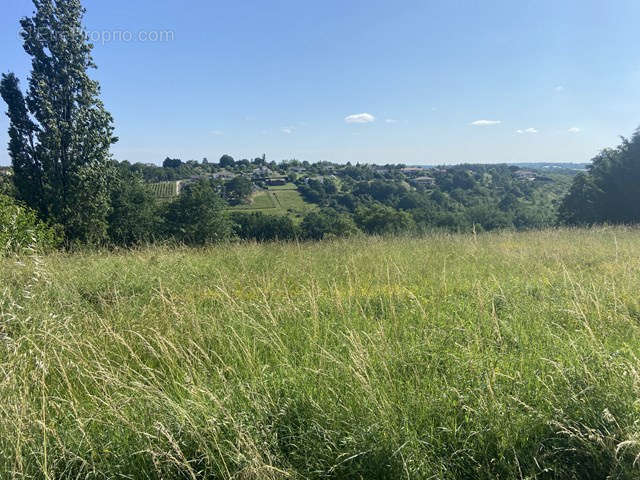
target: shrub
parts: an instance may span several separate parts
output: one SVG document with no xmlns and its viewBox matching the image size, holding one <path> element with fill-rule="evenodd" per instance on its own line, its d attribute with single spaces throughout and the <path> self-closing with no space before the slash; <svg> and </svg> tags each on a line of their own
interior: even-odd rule
<svg viewBox="0 0 640 480">
<path fill-rule="evenodd" d="M 59 228 L 53 228 L 38 220 L 34 211 L 18 203 L 11 197 L 0 194 L 0 256 L 5 256 L 11 254 L 20 254 L 27 250 L 45 251 L 53 249 L 60 245 L 62 238 Z"/>
<path fill-rule="evenodd" d="M 286 240 L 291 240 L 296 238 L 298 232 L 295 225 L 290 217 L 277 215 L 266 215 L 260 212 L 253 213 L 233 213 L 232 220 L 234 224 L 234 232 L 239 238 L 246 239 L 251 239 L 259 241 Z"/>
</svg>

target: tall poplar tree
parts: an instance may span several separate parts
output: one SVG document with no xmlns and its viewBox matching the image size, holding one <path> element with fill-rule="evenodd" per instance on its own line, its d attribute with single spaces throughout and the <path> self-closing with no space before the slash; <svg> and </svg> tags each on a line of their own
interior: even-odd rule
<svg viewBox="0 0 640 480">
<path fill-rule="evenodd" d="M 37 211 L 43 219 L 63 225 L 67 240 L 94 243 L 103 241 L 106 237 L 109 208 L 109 182 L 112 177 L 109 148 L 117 140 L 113 135 L 113 120 L 101 101 L 99 84 L 88 76 L 88 70 L 96 67 L 91 55 L 93 47 L 82 25 L 82 18 L 85 11 L 80 0 L 33 0 L 35 8 L 33 16 L 21 20 L 23 44 L 26 53 L 32 57 L 32 68 L 27 93 L 23 95 L 17 77 L 12 73 L 2 75 L 0 94 L 8 105 L 9 129 L 9 150 L 14 172 L 14 181 L 18 197 Z"/>
</svg>

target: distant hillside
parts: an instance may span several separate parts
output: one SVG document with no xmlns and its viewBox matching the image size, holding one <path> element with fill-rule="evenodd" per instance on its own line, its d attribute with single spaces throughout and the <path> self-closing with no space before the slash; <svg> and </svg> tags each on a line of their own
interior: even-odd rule
<svg viewBox="0 0 640 480">
<path fill-rule="evenodd" d="M 557 163 L 535 162 L 530 163 L 509 163 L 509 165 L 517 166 L 523 168 L 535 169 L 552 170 L 570 170 L 583 171 L 587 169 L 590 163 Z"/>
<path fill-rule="evenodd" d="M 586 170 L 590 163 L 583 163 L 559 162 L 555 163 L 551 162 L 524 162 L 522 163 L 504 163 L 501 165 L 515 166 L 522 168 L 532 169 L 553 170 L 572 170 L 581 171 Z M 429 164 L 427 165 L 415 165 L 415 167 L 427 169 L 440 168 L 442 167 L 441 165 Z M 501 164 L 489 164 L 481 163 L 475 164 L 472 165 L 479 165 L 490 166 L 499 165 Z M 449 167 L 464 165 L 465 164 L 458 164 L 454 165 L 447 165 L 443 167 Z"/>
</svg>

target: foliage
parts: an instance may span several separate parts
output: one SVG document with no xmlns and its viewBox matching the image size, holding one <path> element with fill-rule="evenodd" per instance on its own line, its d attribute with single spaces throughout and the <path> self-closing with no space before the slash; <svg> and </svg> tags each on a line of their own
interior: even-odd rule
<svg viewBox="0 0 640 480">
<path fill-rule="evenodd" d="M 111 210 L 108 219 L 108 232 L 110 243 L 114 245 L 130 246 L 152 241 L 156 236 L 157 225 L 160 221 L 154 195 L 140 178 L 125 171 L 116 177 L 116 181 L 111 185 L 111 196 L 110 200 Z"/>
<path fill-rule="evenodd" d="M 381 205 L 372 205 L 372 206 L 360 209 L 356 211 L 355 220 L 358 226 L 366 233 L 379 235 L 390 234 L 396 234 L 413 230 L 415 226 L 415 222 L 409 214 L 403 211 L 397 210 L 387 206 Z"/>
<path fill-rule="evenodd" d="M 219 163 L 220 167 L 225 168 L 233 167 L 235 164 L 234 158 L 229 155 L 225 154 L 220 158 Z"/>
<path fill-rule="evenodd" d="M 248 178 L 241 176 L 237 176 L 224 184 L 225 197 L 229 203 L 236 205 L 243 202 L 249 197 L 253 190 L 253 184 Z"/>
<path fill-rule="evenodd" d="M 291 160 L 277 164 L 257 158 L 252 161 L 227 162 L 224 169 L 218 164 L 200 163 L 193 161 L 181 162 L 181 166 L 174 169 L 122 162 L 120 166 L 152 183 L 156 195 L 166 200 L 175 197 L 172 183 L 157 183 L 158 178 L 185 179 L 183 185 L 197 178 L 211 181 L 217 192 L 232 205 L 230 210 L 234 212 L 256 212 L 289 216 L 295 224 L 300 223 L 308 212 L 318 209 L 329 209 L 333 215 L 340 214 L 340 220 L 347 231 L 360 229 L 368 233 L 387 234 L 441 230 L 458 232 L 487 231 L 499 229 L 531 229 L 546 228 L 556 224 L 558 202 L 566 194 L 576 171 L 568 169 L 542 170 L 529 165 L 526 170 L 514 165 L 462 165 L 423 169 L 405 169 L 403 165 L 374 166 L 370 165 L 338 165 L 327 162 L 310 163 Z M 300 235 L 305 238 L 319 238 L 336 235 L 324 215 L 309 216 Z M 254 168 L 258 165 L 267 166 L 274 173 L 295 181 L 281 186 L 267 186 L 260 175 L 255 176 Z M 416 178 L 432 178 L 430 182 L 420 183 Z"/>
<path fill-rule="evenodd" d="M 172 159 L 168 157 L 166 157 L 162 164 L 163 168 L 171 169 L 175 169 L 180 168 L 183 164 L 181 160 L 179 159 Z"/>
<path fill-rule="evenodd" d="M 227 239 L 231 236 L 232 228 L 230 221 L 224 210 L 226 204 L 207 181 L 200 181 L 184 187 L 182 192 L 178 199 L 165 206 L 163 213 L 163 233 L 180 242 L 187 244 L 202 245 Z"/>
<path fill-rule="evenodd" d="M 45 252 L 58 247 L 61 242 L 61 234 L 58 228 L 51 228 L 37 219 L 36 212 L 16 202 L 10 197 L 0 194 L 0 258 L 9 254 L 18 254 L 26 252 Z"/>
<path fill-rule="evenodd" d="M 620 145 L 613 149 L 606 149 L 594 158 L 587 173 L 576 176 L 569 192 L 563 201 L 560 210 L 560 219 L 568 224 L 579 225 L 587 225 L 597 223 L 626 224 L 640 223 L 640 159 L 640 130 L 638 128 L 630 140 L 624 139 Z"/>
<path fill-rule="evenodd" d="M 246 213 L 238 212 L 232 214 L 234 232 L 237 237 L 243 239 L 249 239 L 259 241 L 291 240 L 297 238 L 298 234 L 298 230 L 290 217 L 279 215 L 267 215 L 260 212 Z"/>
<path fill-rule="evenodd" d="M 313 211 L 306 214 L 300 226 L 301 230 L 301 234 L 303 238 L 317 240 L 322 239 L 328 236 L 333 237 L 346 237 L 355 234 L 358 230 L 352 218 L 348 215 L 339 213 L 330 209 L 326 209 L 319 211 Z"/>
<path fill-rule="evenodd" d="M 117 140 L 113 135 L 112 119 L 99 98 L 100 89 L 97 82 L 89 78 L 87 70 L 95 67 L 91 54 L 91 46 L 81 24 L 84 10 L 79 0 L 34 0 L 35 12 L 33 17 L 21 19 L 21 24 L 25 50 L 32 60 L 32 69 L 26 98 L 21 91 L 15 74 L 3 74 L 0 89 L 0 93 L 7 104 L 10 122 L 9 135 L 9 151 L 13 166 L 13 177 L 18 197 L 44 219 L 63 225 L 66 239 L 71 242 L 96 243 L 104 241 L 107 235 L 106 218 L 109 212 L 108 163 L 110 145 Z"/>
</svg>

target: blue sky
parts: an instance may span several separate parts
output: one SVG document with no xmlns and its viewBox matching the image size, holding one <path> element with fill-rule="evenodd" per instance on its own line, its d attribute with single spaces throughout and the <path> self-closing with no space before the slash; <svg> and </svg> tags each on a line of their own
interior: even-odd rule
<svg viewBox="0 0 640 480">
<path fill-rule="evenodd" d="M 313 161 L 431 164 L 471 162 L 586 161 L 604 147 L 617 144 L 619 135 L 629 135 L 640 123 L 640 62 L 637 39 L 640 4 L 637 0 L 503 1 L 360 1 L 338 0 L 308 1 L 114 0 L 85 0 L 87 29 L 98 38 L 93 55 L 99 67 L 92 75 L 101 82 L 104 102 L 114 117 L 120 142 L 112 149 L 115 159 L 158 163 L 167 156 L 189 159 L 218 159 L 224 152 L 243 159 L 266 153 L 268 159 L 279 160 L 291 158 Z M 17 36 L 19 18 L 32 12 L 31 0 L 4 0 L 0 21 L 0 71 L 15 71 L 26 82 L 30 63 Z M 9 164 L 5 116 L 0 121 L 0 164 Z M 162 41 L 144 41 L 139 32 L 151 36 L 172 32 Z"/>
</svg>

